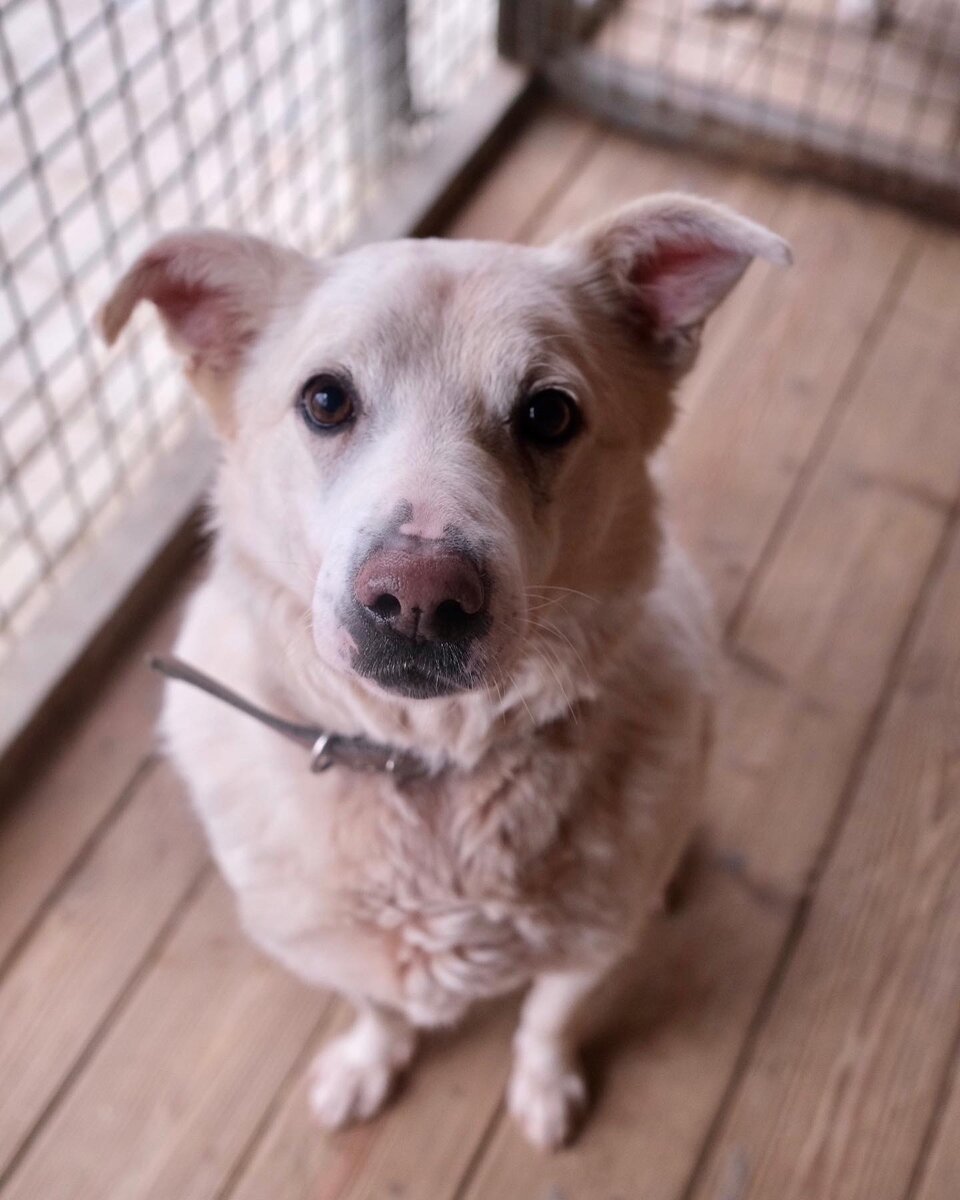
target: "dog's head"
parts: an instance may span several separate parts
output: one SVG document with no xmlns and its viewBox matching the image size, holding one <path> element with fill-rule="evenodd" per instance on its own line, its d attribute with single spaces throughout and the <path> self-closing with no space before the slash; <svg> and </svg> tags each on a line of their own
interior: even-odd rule
<svg viewBox="0 0 960 1200">
<path fill-rule="evenodd" d="M 210 406 L 224 449 L 218 500 L 222 529 L 273 581 L 296 595 L 311 614 L 313 643 L 323 663 L 389 693 L 419 698 L 496 685 L 517 669 L 539 629 L 558 628 L 539 612 L 555 600 L 589 598 L 583 621 L 602 623 L 604 609 L 649 579 L 657 548 L 654 500 L 646 464 L 671 422 L 673 386 L 695 359 L 702 324 L 757 255 L 784 264 L 790 253 L 779 237 L 726 209 L 688 196 L 664 195 L 633 204 L 578 236 L 544 248 L 432 240 L 375 245 L 317 262 L 253 238 L 203 231 L 172 234 L 146 252 L 119 284 L 100 317 L 103 331 L 112 342 L 141 298 L 154 302 L 197 390 Z"/>
</svg>

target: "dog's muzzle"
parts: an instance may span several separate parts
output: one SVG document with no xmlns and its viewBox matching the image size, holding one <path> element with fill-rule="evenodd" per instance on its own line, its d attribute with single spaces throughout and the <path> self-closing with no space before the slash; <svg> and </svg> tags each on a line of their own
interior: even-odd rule
<svg viewBox="0 0 960 1200">
<path fill-rule="evenodd" d="M 395 535 L 364 558 L 354 576 L 353 593 L 344 621 L 354 641 L 353 669 L 385 689 L 412 698 L 436 697 L 471 688 L 480 682 L 476 667 L 478 645 L 488 632 L 491 622 L 489 610 L 490 585 L 482 564 L 457 541 L 438 541 Z"/>
</svg>

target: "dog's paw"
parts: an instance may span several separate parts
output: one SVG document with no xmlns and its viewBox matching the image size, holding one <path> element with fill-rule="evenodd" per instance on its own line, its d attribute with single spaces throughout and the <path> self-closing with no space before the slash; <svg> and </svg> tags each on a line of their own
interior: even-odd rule
<svg viewBox="0 0 960 1200">
<path fill-rule="evenodd" d="M 325 1046 L 312 1064 L 309 1097 L 311 1110 L 320 1124 L 329 1129 L 337 1129 L 354 1122 L 368 1120 L 378 1112 L 389 1098 L 400 1072 L 408 1063 L 413 1051 L 413 1039 L 387 1042 L 381 1038 L 369 1036 L 363 1028 L 354 1028 Z"/>
<path fill-rule="evenodd" d="M 583 1076 L 572 1064 L 560 1060 L 548 1065 L 544 1063 L 528 1064 L 521 1060 L 516 1062 L 509 1082 L 507 1099 L 509 1109 L 530 1142 L 542 1149 L 553 1150 L 565 1145 L 575 1132 L 586 1103 L 587 1094 Z"/>
</svg>

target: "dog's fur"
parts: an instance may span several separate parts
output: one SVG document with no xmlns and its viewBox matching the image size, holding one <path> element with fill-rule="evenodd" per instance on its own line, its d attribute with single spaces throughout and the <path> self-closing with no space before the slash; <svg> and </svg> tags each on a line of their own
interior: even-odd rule
<svg viewBox="0 0 960 1200">
<path fill-rule="evenodd" d="M 105 337 L 112 342 L 141 298 L 155 303 L 219 432 L 222 456 L 212 507 L 217 535 L 210 574 L 192 601 L 177 649 L 183 657 L 261 703 L 297 719 L 413 751 L 434 773 L 406 785 L 337 768 L 311 776 L 302 751 L 233 710 L 177 684 L 168 691 L 162 726 L 252 938 L 299 976 L 347 995 L 359 1008 L 356 1025 L 322 1052 L 311 1097 L 318 1116 L 330 1126 L 374 1113 L 414 1050 L 414 1028 L 456 1021 L 471 1002 L 531 983 L 517 1035 L 509 1105 L 535 1143 L 555 1146 L 567 1137 L 584 1094 L 571 1029 L 578 1002 L 634 945 L 696 823 L 708 721 L 712 636 L 705 592 L 661 516 L 651 461 L 671 421 L 673 387 L 695 358 L 702 323 L 756 255 L 786 263 L 784 242 L 728 210 L 690 197 L 667 195 L 636 203 L 575 238 L 543 248 L 415 240 L 368 247 L 317 263 L 253 238 L 192 230 L 162 239 L 126 274 L 100 316 Z M 489 627 L 471 656 L 469 688 L 414 700 L 359 675 L 343 608 L 362 556 L 386 536 L 426 543 L 451 532 L 483 559 L 490 586 Z M 564 448 L 541 450 L 518 442 L 511 414 L 532 388 L 561 384 L 580 405 L 584 429 Z M 294 401 L 306 377 L 331 368 L 350 373 L 362 406 L 352 427 L 333 436 L 308 431 Z"/>
</svg>

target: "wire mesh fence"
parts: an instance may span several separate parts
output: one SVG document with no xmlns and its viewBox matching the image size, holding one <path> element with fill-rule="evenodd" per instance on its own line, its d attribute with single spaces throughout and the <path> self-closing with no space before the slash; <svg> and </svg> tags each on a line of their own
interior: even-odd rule
<svg viewBox="0 0 960 1200">
<path fill-rule="evenodd" d="M 799 168 L 960 219 L 960 0 L 620 0 L 503 0 L 500 43 L 513 56 L 533 64 L 576 101 L 613 120 L 659 135 L 713 146 L 781 166 Z"/>
<path fill-rule="evenodd" d="M 108 356 L 96 343 L 90 319 L 121 271 L 158 231 L 189 224 L 216 224 L 276 237 L 317 254 L 346 240 L 383 185 L 392 164 L 431 138 L 438 117 L 456 105 L 494 59 L 495 4 L 492 0 L 7 0 L 0 11 L 0 268 L 0 655 L 13 645 L 93 543 L 105 536 L 127 500 L 183 440 L 193 413 L 155 323 L 139 315 L 120 352 Z"/>
</svg>

